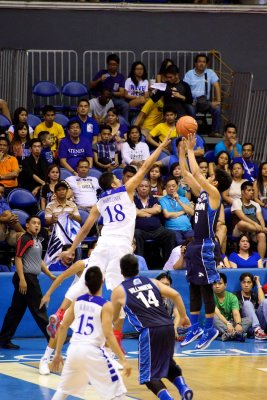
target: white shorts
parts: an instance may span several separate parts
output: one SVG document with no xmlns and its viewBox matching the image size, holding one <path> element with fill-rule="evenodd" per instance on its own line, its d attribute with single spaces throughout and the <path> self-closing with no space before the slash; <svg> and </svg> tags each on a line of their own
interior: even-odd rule
<svg viewBox="0 0 267 400">
<path fill-rule="evenodd" d="M 131 245 L 128 240 L 122 241 L 124 240 L 113 242 L 110 239 L 109 243 L 106 238 L 104 240 L 100 237 L 97 244 L 90 257 L 85 269 L 82 274 L 78 282 L 77 282 L 70 287 L 65 296 L 68 299 L 72 301 L 76 300 L 81 295 L 88 293 L 88 289 L 85 285 L 85 281 L 84 279 L 87 269 L 93 266 L 98 266 L 101 270 L 104 276 L 105 282 L 107 289 L 112 290 L 116 287 L 123 281 L 123 277 L 120 270 L 120 260 L 123 256 L 127 254 L 131 254 L 133 250 Z"/>
<path fill-rule="evenodd" d="M 109 357 L 104 348 L 94 346 L 84 343 L 79 343 L 75 342 L 71 343 L 67 351 L 67 357 L 62 372 L 61 378 L 58 386 L 57 391 L 68 395 L 84 397 L 89 382 L 97 392 L 101 399 L 106 400 L 114 399 L 123 395 L 126 393 L 126 388 L 118 371 L 113 365 Z"/>
</svg>

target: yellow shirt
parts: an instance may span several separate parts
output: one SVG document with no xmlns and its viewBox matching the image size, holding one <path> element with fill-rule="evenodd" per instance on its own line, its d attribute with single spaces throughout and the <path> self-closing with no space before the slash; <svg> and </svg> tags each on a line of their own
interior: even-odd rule
<svg viewBox="0 0 267 400">
<path fill-rule="evenodd" d="M 141 127 L 142 129 L 146 129 L 150 131 L 163 120 L 163 116 L 162 112 L 164 104 L 162 99 L 158 100 L 155 104 L 151 99 L 149 99 L 142 108 L 141 111 L 142 112 L 146 114 L 146 116 L 142 126 Z"/>
<path fill-rule="evenodd" d="M 154 128 L 150 131 L 150 135 L 153 137 L 159 137 L 159 141 L 162 142 L 163 142 L 170 130 L 170 127 L 165 123 L 160 123 Z M 173 127 L 170 138 L 172 139 L 173 138 L 177 137 L 176 127 Z"/>
<path fill-rule="evenodd" d="M 19 165 L 17 160 L 15 156 L 6 155 L 0 162 L 0 176 L 4 175 L 17 171 L 19 172 Z M 14 188 L 18 186 L 18 182 L 17 178 L 12 178 L 14 179 L 6 179 L 0 180 L 0 181 L 5 187 L 10 188 Z"/>
<path fill-rule="evenodd" d="M 58 148 L 59 142 L 63 137 L 64 139 L 65 135 L 62 125 L 59 124 L 55 122 L 54 121 L 52 127 L 48 128 L 45 123 L 46 122 L 43 122 L 36 126 L 36 127 L 34 131 L 34 138 L 38 138 L 38 134 L 42 131 L 48 131 L 50 134 L 52 139 L 52 143 L 51 150 L 57 150 Z"/>
</svg>

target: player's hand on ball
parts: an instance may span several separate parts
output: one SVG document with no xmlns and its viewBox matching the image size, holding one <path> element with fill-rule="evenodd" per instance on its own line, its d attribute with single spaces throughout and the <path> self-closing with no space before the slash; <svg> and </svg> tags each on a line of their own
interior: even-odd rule
<svg viewBox="0 0 267 400">
<path fill-rule="evenodd" d="M 189 133 L 187 139 L 185 139 L 186 143 L 188 149 L 193 150 L 196 144 L 196 135 L 194 134 Z"/>
</svg>

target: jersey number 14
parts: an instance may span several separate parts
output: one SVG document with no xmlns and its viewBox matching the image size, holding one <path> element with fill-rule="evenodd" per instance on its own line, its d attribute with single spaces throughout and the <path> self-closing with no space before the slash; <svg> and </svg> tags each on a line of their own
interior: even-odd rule
<svg viewBox="0 0 267 400">
<path fill-rule="evenodd" d="M 135 297 L 140 300 L 141 300 L 146 307 L 146 308 L 150 308 L 151 306 L 152 305 L 156 307 L 160 306 L 159 305 L 159 302 L 156 297 L 153 291 L 152 290 L 148 290 L 148 297 L 146 298 L 144 294 L 145 293 L 139 292 L 138 295 Z"/>
</svg>

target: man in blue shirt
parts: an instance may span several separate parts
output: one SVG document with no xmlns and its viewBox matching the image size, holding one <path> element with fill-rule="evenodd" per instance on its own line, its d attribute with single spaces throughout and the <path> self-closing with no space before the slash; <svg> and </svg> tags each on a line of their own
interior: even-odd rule
<svg viewBox="0 0 267 400">
<path fill-rule="evenodd" d="M 252 161 L 253 154 L 254 150 L 254 145 L 251 143 L 244 143 L 242 146 L 242 157 L 237 157 L 233 159 L 232 163 L 238 163 L 236 162 L 242 163 L 244 172 L 243 179 L 253 182 L 257 178 L 259 169 L 257 164 Z"/>
<path fill-rule="evenodd" d="M 78 121 L 80 125 L 81 129 L 81 137 L 89 139 L 91 145 L 97 142 L 97 137 L 99 133 L 99 128 L 98 124 L 96 120 L 88 116 L 89 110 L 89 102 L 87 99 L 83 98 L 79 100 L 77 108 L 77 114 L 75 117 L 71 118 L 71 121 Z"/>
<path fill-rule="evenodd" d="M 192 116 L 195 117 L 197 110 L 197 98 L 205 95 L 210 102 L 210 109 L 207 111 L 210 111 L 212 115 L 212 128 L 213 136 L 217 136 L 220 137 L 221 113 L 221 91 L 219 82 L 219 78 L 215 72 L 211 69 L 207 68 L 209 60 L 208 56 L 205 54 L 198 54 L 195 58 L 195 68 L 191 70 L 186 73 L 183 80 L 190 86 L 193 98 L 193 105 L 189 106 L 188 107 Z M 215 99 L 212 99 L 212 88 L 214 91 Z"/>
<path fill-rule="evenodd" d="M 79 122 L 75 121 L 70 121 L 67 126 L 69 136 L 62 139 L 59 146 L 58 155 L 60 162 L 61 167 L 65 168 L 73 174 L 78 176 L 76 169 L 78 161 L 85 158 L 89 161 L 90 168 L 92 167 L 93 159 L 92 147 L 90 142 L 88 139 L 81 137 L 81 128 Z"/>
<path fill-rule="evenodd" d="M 233 123 L 229 123 L 225 125 L 224 132 L 224 140 L 221 141 L 216 144 L 214 152 L 215 157 L 222 151 L 227 151 L 230 156 L 231 160 L 236 157 L 240 157 L 242 153 L 242 148 L 241 144 L 238 143 L 237 134 L 237 128 Z"/>
</svg>

